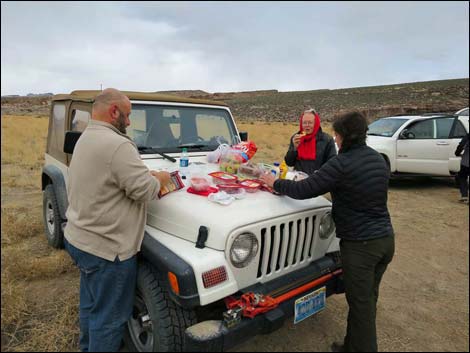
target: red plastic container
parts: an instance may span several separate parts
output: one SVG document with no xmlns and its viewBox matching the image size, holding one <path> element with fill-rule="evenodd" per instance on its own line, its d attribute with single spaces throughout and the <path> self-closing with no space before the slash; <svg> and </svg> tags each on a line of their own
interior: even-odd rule
<svg viewBox="0 0 470 353">
<path fill-rule="evenodd" d="M 220 191 L 224 191 L 228 194 L 237 194 L 242 192 L 243 188 L 238 184 L 218 184 L 217 186 L 219 190 Z"/>
<path fill-rule="evenodd" d="M 257 192 L 259 189 L 261 185 L 258 181 L 252 180 L 245 180 L 239 183 L 247 192 L 252 193 Z"/>
<path fill-rule="evenodd" d="M 222 184 L 236 184 L 238 180 L 237 176 L 224 172 L 218 171 L 220 172 L 214 172 L 207 174 L 212 177 L 213 182 L 217 185 Z"/>
<path fill-rule="evenodd" d="M 203 177 L 193 177 L 190 179 L 191 185 L 191 186 L 194 190 L 199 192 L 203 192 L 209 189 L 210 187 L 210 185 L 207 179 Z"/>
</svg>

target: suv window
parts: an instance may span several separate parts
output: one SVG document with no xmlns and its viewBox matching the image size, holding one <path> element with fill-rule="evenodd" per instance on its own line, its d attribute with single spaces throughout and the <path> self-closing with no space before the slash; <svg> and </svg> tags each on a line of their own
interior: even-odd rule
<svg viewBox="0 0 470 353">
<path fill-rule="evenodd" d="M 76 131 L 83 132 L 88 124 L 88 123 L 90 119 L 90 113 L 87 111 L 80 110 L 76 109 L 78 110 L 73 110 L 72 115 L 72 124 L 71 129 L 72 131 Z"/>
<path fill-rule="evenodd" d="M 443 118 L 439 119 L 435 119 L 436 123 L 436 129 L 437 135 L 435 136 L 439 139 L 447 139 L 449 138 L 451 129 L 454 122 L 454 118 Z"/>
<path fill-rule="evenodd" d="M 469 116 L 469 109 L 467 109 L 469 108 L 465 109 L 459 113 L 457 114 L 460 116 Z"/>
<path fill-rule="evenodd" d="M 455 125 L 451 138 L 460 138 L 465 137 L 467 133 L 464 126 L 463 125 L 457 118 L 455 121 Z"/>
<path fill-rule="evenodd" d="M 433 119 L 427 119 L 429 120 L 420 121 L 413 124 L 409 127 L 406 129 L 411 132 L 415 135 L 415 139 L 430 139 L 434 138 L 434 123 Z"/>
<path fill-rule="evenodd" d="M 406 119 L 396 119 L 384 118 L 375 121 L 368 126 L 368 130 L 367 134 L 370 135 L 389 137 L 393 136 L 396 131 L 408 120 Z"/>
</svg>

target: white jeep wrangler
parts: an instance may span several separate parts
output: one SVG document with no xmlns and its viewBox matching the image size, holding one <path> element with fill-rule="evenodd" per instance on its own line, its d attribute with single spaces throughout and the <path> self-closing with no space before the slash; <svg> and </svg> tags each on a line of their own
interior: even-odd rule
<svg viewBox="0 0 470 353">
<path fill-rule="evenodd" d="M 227 206 L 212 203 L 204 197 L 187 193 L 185 188 L 169 194 L 149 204 L 145 235 L 140 254 L 136 294 L 133 315 L 128 324 L 125 340 L 129 349 L 140 351 L 221 351 L 260 333 L 268 333 L 281 327 L 286 318 L 292 316 L 297 323 L 325 307 L 325 298 L 332 294 L 344 292 L 338 241 L 331 216 L 331 203 L 323 197 L 307 200 L 297 200 L 260 191 Z M 147 93 L 124 92 L 132 102 L 131 124 L 128 128 L 128 134 L 138 146 L 143 161 L 150 169 L 173 171 L 179 168 L 178 158 L 183 147 L 188 148 L 190 161 L 208 173 L 218 169 L 217 165 L 207 163 L 207 153 L 216 149 L 221 140 L 233 145 L 248 136 L 239 133 L 229 108 L 224 103 Z M 52 102 L 45 164 L 42 174 L 42 188 L 44 192 L 44 219 L 46 234 L 50 245 L 59 248 L 63 246 L 63 227 L 66 221 L 68 168 L 76 141 L 90 119 L 93 100 L 100 91 L 75 91 L 68 95 L 55 95 Z"/>
</svg>

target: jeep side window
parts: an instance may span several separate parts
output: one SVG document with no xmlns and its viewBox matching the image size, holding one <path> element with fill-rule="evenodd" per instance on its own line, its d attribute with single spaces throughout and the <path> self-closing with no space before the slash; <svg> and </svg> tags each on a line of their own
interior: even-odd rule
<svg viewBox="0 0 470 353">
<path fill-rule="evenodd" d="M 408 126 L 407 130 L 413 133 L 415 137 L 415 139 L 430 139 L 434 138 L 434 123 L 432 119 L 427 119 L 429 120 L 420 121 L 413 124 L 409 127 Z"/>
<path fill-rule="evenodd" d="M 441 139 L 447 139 L 449 138 L 451 129 L 454 122 L 454 118 L 442 118 L 438 119 L 435 119 L 437 130 L 436 128 L 437 133 L 436 138 Z"/>
<path fill-rule="evenodd" d="M 72 115 L 72 123 L 71 130 L 74 131 L 83 132 L 88 124 L 88 123 L 90 119 L 90 113 L 86 111 L 75 109 L 77 110 L 73 110 Z"/>
<path fill-rule="evenodd" d="M 50 120 L 50 130 L 48 141 L 47 153 L 56 159 L 65 163 L 66 157 L 63 151 L 64 138 L 65 130 L 65 102 L 54 102 L 52 110 L 52 117 Z"/>
</svg>

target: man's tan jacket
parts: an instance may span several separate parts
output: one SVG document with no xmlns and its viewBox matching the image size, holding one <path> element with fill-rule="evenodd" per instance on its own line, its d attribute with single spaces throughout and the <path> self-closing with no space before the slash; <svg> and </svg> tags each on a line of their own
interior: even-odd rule
<svg viewBox="0 0 470 353">
<path fill-rule="evenodd" d="M 69 204 L 66 215 L 68 221 L 64 231 L 64 235 L 68 242 L 79 249 L 110 261 L 114 261 L 117 255 L 121 261 L 127 260 L 139 251 L 143 240 L 147 209 L 147 202 L 156 198 L 160 189 L 160 185 L 157 179 L 151 175 L 149 170 L 143 163 L 135 145 L 128 137 L 110 124 L 91 119 L 89 124 L 76 144 L 69 169 L 67 190 Z"/>
</svg>

